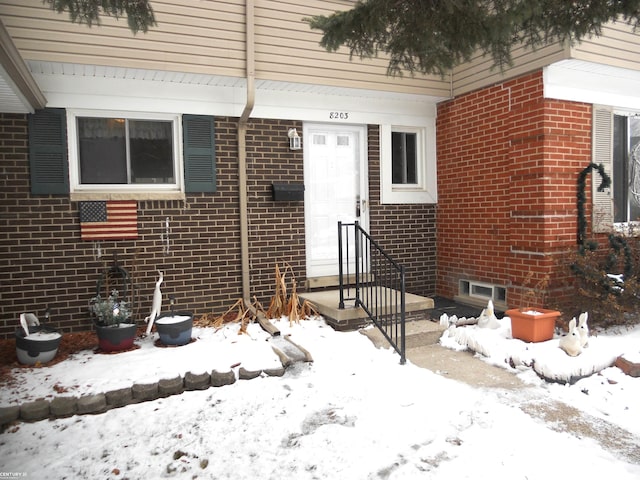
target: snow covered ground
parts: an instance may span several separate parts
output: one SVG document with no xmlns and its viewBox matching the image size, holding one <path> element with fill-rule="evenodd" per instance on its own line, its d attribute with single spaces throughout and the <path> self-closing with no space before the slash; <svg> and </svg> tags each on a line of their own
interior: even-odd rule
<svg viewBox="0 0 640 480">
<path fill-rule="evenodd" d="M 640 362 L 640 327 L 613 329 L 606 333 L 590 336 L 588 345 L 579 356 L 571 357 L 558 347 L 561 336 L 556 335 L 553 340 L 537 343 L 528 343 L 511 337 L 510 318 L 497 319 L 499 327 L 495 329 L 481 328 L 477 326 L 451 327 L 441 336 L 440 344 L 451 349 L 469 349 L 489 363 L 511 370 L 527 384 L 538 387 L 552 396 L 595 416 L 616 424 L 640 437 L 640 379 L 627 376 L 618 367 L 611 367 L 617 357 L 622 356 L 632 362 Z"/>
<path fill-rule="evenodd" d="M 400 365 L 398 356 L 389 349 L 376 349 L 366 337 L 357 332 L 336 332 L 318 318 L 290 326 L 288 321 L 274 322 L 282 332 L 310 351 L 315 362 L 295 364 L 283 377 L 264 377 L 129 406 L 99 414 L 32 423 L 19 423 L 0 434 L 0 477 L 18 476 L 41 479 L 155 479 L 159 478 L 258 479 L 484 479 L 613 478 L 620 480 L 640 478 L 640 416 L 637 408 L 640 379 L 625 378 L 614 368 L 567 385 L 544 383 L 524 362 L 512 370 L 529 383 L 518 392 L 474 388 L 410 364 Z M 20 384 L 0 392 L 0 405 L 54 394 L 53 386 L 64 387 L 69 395 L 93 393 L 121 387 L 128 382 L 142 383 L 186 373 L 213 370 L 272 368 L 277 362 L 266 336 L 257 325 L 250 325 L 249 336 L 237 336 L 238 325 L 229 325 L 215 333 L 210 329 L 193 329 L 198 341 L 178 348 L 154 348 L 155 336 L 139 341 L 141 349 L 115 355 L 96 355 L 88 351 L 49 368 L 16 370 Z M 553 426 L 522 411 L 522 403 L 543 404 L 556 398 L 566 399 L 572 405 L 619 423 L 631 432 L 635 451 L 626 456 L 605 448 L 594 440 L 555 430 Z M 507 339 L 502 328 L 490 331 L 467 326 L 467 338 L 494 337 L 488 360 L 512 369 L 504 361 Z M 637 329 L 611 339 L 638 349 L 640 333 Z M 451 336 L 449 347 L 466 348 Z M 591 347 L 607 343 L 602 335 Z"/>
</svg>

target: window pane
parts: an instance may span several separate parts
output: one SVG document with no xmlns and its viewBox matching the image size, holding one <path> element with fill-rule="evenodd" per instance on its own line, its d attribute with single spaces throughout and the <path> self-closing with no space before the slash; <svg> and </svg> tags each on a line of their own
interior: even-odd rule
<svg viewBox="0 0 640 480">
<path fill-rule="evenodd" d="M 392 184 L 417 184 L 417 135 L 414 133 L 392 132 Z"/>
<path fill-rule="evenodd" d="M 613 187 L 614 209 L 614 222 L 618 223 L 627 221 L 627 195 L 628 191 L 627 168 L 627 144 L 627 117 L 615 115 L 614 118 L 613 159 Z"/>
<path fill-rule="evenodd" d="M 399 132 L 392 132 L 392 184 L 400 184 L 404 183 L 404 147 L 403 134 Z"/>
<path fill-rule="evenodd" d="M 406 183 L 411 184 L 417 184 L 417 178 L 416 153 L 417 144 L 416 133 L 410 133 L 405 135 L 406 143 L 406 170 L 407 172 Z"/>
<path fill-rule="evenodd" d="M 125 119 L 89 118 L 79 117 L 77 120 L 78 124 L 78 130 L 80 165 L 80 184 L 127 184 Z"/>
<path fill-rule="evenodd" d="M 337 145 L 340 146 L 349 146 L 349 137 L 344 135 L 338 135 L 337 138 Z"/>
<path fill-rule="evenodd" d="M 318 145 L 326 145 L 326 136 L 324 135 L 320 135 L 314 134 L 313 137 L 313 144 Z"/>
<path fill-rule="evenodd" d="M 172 133 L 172 123 L 168 121 L 155 121 L 129 120 L 129 129 L 131 174 L 131 183 L 174 183 Z"/>
<path fill-rule="evenodd" d="M 630 185 L 629 206 L 630 210 L 629 215 L 629 220 L 634 221 L 640 220 L 640 117 L 629 117 L 629 136 L 630 152 L 629 156 L 630 166 Z"/>
</svg>

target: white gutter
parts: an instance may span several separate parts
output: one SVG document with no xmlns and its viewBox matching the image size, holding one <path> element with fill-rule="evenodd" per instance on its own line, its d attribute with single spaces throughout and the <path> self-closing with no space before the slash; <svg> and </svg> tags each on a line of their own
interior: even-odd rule
<svg viewBox="0 0 640 480">
<path fill-rule="evenodd" d="M 242 295 L 246 305 L 250 305 L 251 301 L 250 289 L 249 246 L 247 207 L 247 172 L 246 143 L 247 123 L 255 102 L 255 55 L 254 32 L 254 0 L 246 0 L 245 18 L 246 38 L 246 63 L 247 97 L 245 106 L 238 123 L 238 162 L 239 184 L 240 230 L 241 253 Z"/>
</svg>

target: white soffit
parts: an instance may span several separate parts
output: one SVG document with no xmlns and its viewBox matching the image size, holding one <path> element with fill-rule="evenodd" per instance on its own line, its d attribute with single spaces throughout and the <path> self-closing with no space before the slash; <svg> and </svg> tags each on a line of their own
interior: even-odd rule
<svg viewBox="0 0 640 480">
<path fill-rule="evenodd" d="M 80 107 L 90 97 L 96 108 L 131 108 L 154 111 L 159 109 L 195 113 L 240 116 L 246 100 L 246 78 L 129 68 L 36 61 L 31 60 L 26 62 L 32 74 L 49 100 L 49 106 L 63 106 Z M 376 108 L 371 105 L 376 104 L 386 110 L 391 103 L 400 109 L 422 110 L 423 115 L 431 117 L 435 115 L 435 105 L 444 98 L 375 90 L 346 88 L 335 86 L 255 79 L 256 103 L 252 116 L 261 115 L 288 118 L 294 112 L 299 113 L 305 110 L 327 109 L 334 105 L 366 107 L 364 111 Z"/>
<path fill-rule="evenodd" d="M 640 109 L 640 71 L 627 69 L 578 60 L 564 60 L 548 66 L 544 70 L 544 97 L 548 98 L 597 104 L 632 109 Z"/>
</svg>

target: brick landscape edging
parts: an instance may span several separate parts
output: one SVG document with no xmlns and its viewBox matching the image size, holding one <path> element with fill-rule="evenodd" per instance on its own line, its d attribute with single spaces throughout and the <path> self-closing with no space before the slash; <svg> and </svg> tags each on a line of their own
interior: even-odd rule
<svg viewBox="0 0 640 480">
<path fill-rule="evenodd" d="M 31 422 L 88 414 L 100 414 L 112 409 L 181 394 L 185 391 L 205 390 L 211 387 L 220 387 L 233 384 L 238 380 L 247 380 L 259 377 L 263 374 L 267 376 L 283 376 L 285 372 L 285 367 L 278 368 L 250 371 L 240 367 L 237 380 L 234 371 L 220 372 L 216 371 L 199 373 L 188 372 L 184 375 L 162 380 L 153 383 L 135 384 L 130 387 L 118 389 L 103 393 L 83 395 L 79 397 L 71 396 L 59 396 L 49 400 L 42 399 L 6 407 L 0 407 L 0 426 L 4 426 L 12 422 L 19 421 Z"/>
</svg>

